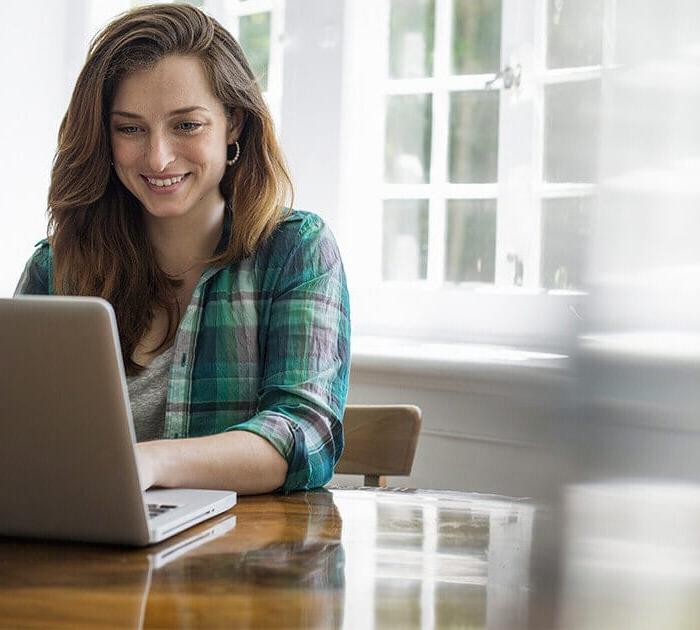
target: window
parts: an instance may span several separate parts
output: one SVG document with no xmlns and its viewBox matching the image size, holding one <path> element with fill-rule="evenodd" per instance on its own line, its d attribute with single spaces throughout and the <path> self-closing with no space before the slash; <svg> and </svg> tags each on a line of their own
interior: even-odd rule
<svg viewBox="0 0 700 630">
<path fill-rule="evenodd" d="M 612 61 L 603 36 L 613 17 L 613 0 L 592 0 L 584 3 L 565 0 L 387 0 L 357 9 L 348 19 L 350 48 L 348 68 L 362 88 L 353 93 L 347 107 L 362 114 L 350 114 L 345 193 L 342 197 L 343 241 L 353 290 L 356 330 L 366 333 L 458 340 L 545 341 L 549 330 L 564 337 L 575 322 L 573 305 L 584 286 L 586 241 L 594 208 L 602 68 Z"/>
<path fill-rule="evenodd" d="M 388 75 L 385 85 L 385 156 L 382 219 L 383 249 L 382 280 L 425 280 L 436 286 L 448 283 L 473 282 L 493 283 L 495 278 L 496 215 L 495 185 L 497 181 L 499 101 L 497 92 L 484 89 L 485 78 L 472 78 L 498 71 L 500 64 L 500 0 L 472 0 L 436 4 L 435 0 L 393 0 L 389 6 L 389 34 Z M 426 227 L 408 232 L 406 224 Z"/>
<path fill-rule="evenodd" d="M 585 247 L 595 200 L 595 183 L 597 179 L 602 66 L 611 64 L 610 53 L 603 48 L 603 25 L 612 21 L 613 2 L 603 0 L 592 0 L 584 4 L 554 0 L 547 0 L 546 10 L 545 69 L 543 81 L 543 164 L 540 215 L 541 230 L 540 253 L 540 286 L 549 289 L 582 288 Z"/>
</svg>

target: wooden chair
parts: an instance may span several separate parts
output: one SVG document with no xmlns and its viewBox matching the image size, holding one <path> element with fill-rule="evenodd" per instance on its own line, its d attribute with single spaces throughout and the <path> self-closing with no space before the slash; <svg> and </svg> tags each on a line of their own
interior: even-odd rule
<svg viewBox="0 0 700 630">
<path fill-rule="evenodd" d="M 386 475 L 395 475 L 406 476 L 410 475 L 421 424 L 421 411 L 416 405 L 347 405 L 343 420 L 345 441 L 345 448 L 334 472 L 340 474 L 364 474 L 364 486 L 386 487 Z"/>
</svg>

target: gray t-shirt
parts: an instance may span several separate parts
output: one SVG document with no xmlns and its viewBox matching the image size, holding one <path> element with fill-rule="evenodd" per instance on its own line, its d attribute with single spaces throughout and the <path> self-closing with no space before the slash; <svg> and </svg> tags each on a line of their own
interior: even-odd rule
<svg viewBox="0 0 700 630">
<path fill-rule="evenodd" d="M 154 358 L 139 375 L 127 377 L 128 390 L 137 442 L 141 442 L 159 439 L 163 437 L 165 421 L 165 408 L 169 373 L 173 358 L 174 344 L 171 347 Z"/>
</svg>

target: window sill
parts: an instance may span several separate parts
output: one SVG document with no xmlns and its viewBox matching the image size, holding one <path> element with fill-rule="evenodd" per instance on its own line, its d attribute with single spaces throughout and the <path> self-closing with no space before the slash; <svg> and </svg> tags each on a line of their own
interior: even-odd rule
<svg viewBox="0 0 700 630">
<path fill-rule="evenodd" d="M 354 380 L 363 382 L 417 386 L 432 389 L 443 389 L 461 391 L 486 385 L 500 385 L 505 382 L 513 385 L 556 384 L 566 377 L 570 363 L 568 355 L 503 346 L 472 343 L 446 343 L 387 337 L 358 335 L 352 338 L 352 375 Z"/>
<path fill-rule="evenodd" d="M 529 348 L 552 349 L 566 348 L 580 327 L 579 305 L 585 302 L 585 296 L 571 293 L 535 293 L 527 290 L 509 291 L 483 288 L 478 291 L 424 287 L 388 286 L 351 289 L 351 305 L 354 339 L 365 336 L 408 339 L 439 340 L 476 346 L 487 344 L 492 348 L 524 349 Z M 418 356 L 424 356 L 422 349 L 414 349 Z M 390 346 L 385 353 L 391 355 L 392 350 Z"/>
</svg>

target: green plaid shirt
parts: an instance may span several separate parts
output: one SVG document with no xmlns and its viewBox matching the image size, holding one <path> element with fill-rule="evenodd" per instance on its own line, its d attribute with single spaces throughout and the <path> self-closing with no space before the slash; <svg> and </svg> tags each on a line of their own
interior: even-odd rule
<svg viewBox="0 0 700 630">
<path fill-rule="evenodd" d="M 167 393 L 164 438 L 196 437 L 232 430 L 246 430 L 266 438 L 289 463 L 283 491 L 320 487 L 329 481 L 343 448 L 342 418 L 348 389 L 350 357 L 349 299 L 344 271 L 335 239 L 320 217 L 312 213 L 292 211 L 254 255 L 230 266 L 208 268 L 201 276 L 177 331 Z M 15 294 L 52 294 L 51 247 L 46 240 L 40 242 L 25 268 Z M 231 212 L 226 212 L 220 248 L 228 241 L 232 221 Z"/>
</svg>

